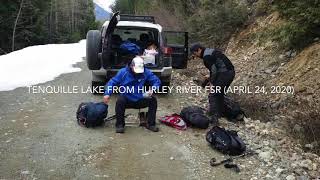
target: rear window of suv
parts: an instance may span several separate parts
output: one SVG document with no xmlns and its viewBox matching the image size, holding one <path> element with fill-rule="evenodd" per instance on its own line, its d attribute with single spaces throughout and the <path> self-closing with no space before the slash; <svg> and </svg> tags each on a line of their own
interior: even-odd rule
<svg viewBox="0 0 320 180">
<path fill-rule="evenodd" d="M 116 27 L 116 28 L 113 33 L 114 38 L 116 36 L 118 40 L 123 42 L 125 41 L 129 41 L 133 43 L 137 43 L 143 41 L 148 41 L 153 40 L 157 42 L 158 42 L 158 30 L 150 28 L 146 28 L 128 27 Z"/>
</svg>

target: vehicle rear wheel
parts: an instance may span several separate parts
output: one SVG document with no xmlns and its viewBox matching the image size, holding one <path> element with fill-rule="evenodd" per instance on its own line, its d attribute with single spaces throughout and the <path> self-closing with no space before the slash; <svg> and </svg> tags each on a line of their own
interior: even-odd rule
<svg viewBox="0 0 320 180">
<path fill-rule="evenodd" d="M 101 67 L 101 61 L 99 58 L 99 54 L 101 51 L 101 35 L 100 31 L 96 30 L 90 30 L 87 34 L 86 49 L 86 53 L 87 65 L 90 70 L 99 70 Z"/>
</svg>

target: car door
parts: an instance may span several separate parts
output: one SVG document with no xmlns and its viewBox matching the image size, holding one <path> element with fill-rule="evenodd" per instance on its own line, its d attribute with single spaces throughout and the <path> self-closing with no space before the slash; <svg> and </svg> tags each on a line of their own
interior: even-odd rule
<svg viewBox="0 0 320 180">
<path fill-rule="evenodd" d="M 171 53 L 172 59 L 172 67 L 176 69 L 183 69 L 187 68 L 188 58 L 188 32 L 176 31 L 164 31 L 166 46 L 171 48 L 172 50 L 172 55 Z"/>
<path fill-rule="evenodd" d="M 116 27 L 118 22 L 119 22 L 120 18 L 120 12 L 118 12 L 114 13 L 114 14 L 110 20 L 107 28 L 106 31 L 105 35 L 107 36 L 112 34 L 114 32 L 115 28 Z"/>
<path fill-rule="evenodd" d="M 117 12 L 112 16 L 112 17 L 109 22 L 109 23 L 106 28 L 104 32 L 102 32 L 103 41 L 102 54 L 102 64 L 105 69 L 111 66 L 112 62 L 109 60 L 111 55 L 111 51 L 112 41 L 111 43 L 112 38 L 112 34 L 114 31 L 118 23 L 120 18 L 119 15 L 121 13 Z"/>
</svg>

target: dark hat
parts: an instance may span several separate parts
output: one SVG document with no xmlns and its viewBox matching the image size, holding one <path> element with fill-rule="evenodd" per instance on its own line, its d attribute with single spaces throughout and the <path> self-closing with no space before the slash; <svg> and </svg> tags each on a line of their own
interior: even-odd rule
<svg viewBox="0 0 320 180">
<path fill-rule="evenodd" d="M 203 46 L 199 43 L 193 43 L 192 45 L 191 43 L 190 52 L 192 53 L 196 51 L 200 48 L 203 49 Z"/>
<path fill-rule="evenodd" d="M 157 42 L 154 40 L 150 40 L 149 42 L 148 40 L 147 46 L 156 45 L 154 46 L 158 47 Z"/>
</svg>

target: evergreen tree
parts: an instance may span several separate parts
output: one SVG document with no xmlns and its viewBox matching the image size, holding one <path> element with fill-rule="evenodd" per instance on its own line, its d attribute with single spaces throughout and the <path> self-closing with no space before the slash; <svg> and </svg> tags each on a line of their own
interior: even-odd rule
<svg viewBox="0 0 320 180">
<path fill-rule="evenodd" d="M 13 0 L 1 0 L 0 13 L 0 54 L 3 54 L 29 46 L 34 45 L 50 43 L 62 43 L 75 42 L 85 38 L 86 34 L 89 29 L 97 29 L 97 23 L 95 22 L 94 7 L 92 0 Z"/>
</svg>

